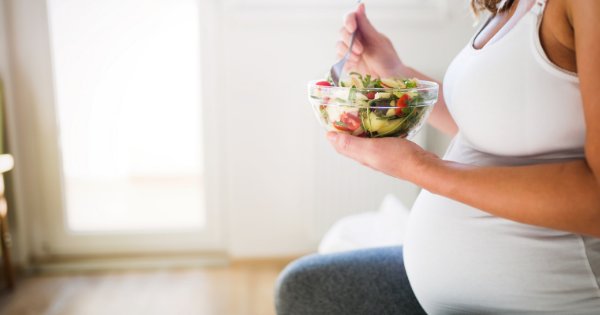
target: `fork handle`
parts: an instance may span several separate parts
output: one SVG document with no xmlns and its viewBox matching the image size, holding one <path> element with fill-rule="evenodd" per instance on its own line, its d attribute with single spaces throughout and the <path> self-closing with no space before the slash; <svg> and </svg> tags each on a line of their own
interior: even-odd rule
<svg viewBox="0 0 600 315">
<path fill-rule="evenodd" d="M 349 46 L 347 53 L 344 58 L 346 59 L 350 56 L 354 41 L 356 32 L 356 29 L 351 35 Z"/>
</svg>

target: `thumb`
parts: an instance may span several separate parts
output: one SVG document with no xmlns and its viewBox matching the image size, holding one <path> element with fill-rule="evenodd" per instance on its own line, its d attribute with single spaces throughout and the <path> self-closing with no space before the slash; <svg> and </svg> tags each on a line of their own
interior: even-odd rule
<svg viewBox="0 0 600 315">
<path fill-rule="evenodd" d="M 371 36 L 376 35 L 379 33 L 378 32 L 366 16 L 365 5 L 364 3 L 360 3 L 357 8 L 356 11 L 356 15 L 355 15 L 358 26 L 358 28 L 363 36 L 368 38 Z"/>
<path fill-rule="evenodd" d="M 361 163 L 366 163 L 369 154 L 370 145 L 369 147 L 370 142 L 365 138 L 361 138 L 350 135 L 345 133 L 333 132 L 328 132 L 326 136 L 329 141 L 336 151 L 341 154 L 345 156 L 353 159 Z"/>
</svg>

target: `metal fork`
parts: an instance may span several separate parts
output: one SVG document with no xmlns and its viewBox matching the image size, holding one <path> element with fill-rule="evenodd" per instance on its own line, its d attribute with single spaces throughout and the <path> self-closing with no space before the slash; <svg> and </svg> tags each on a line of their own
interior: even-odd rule
<svg viewBox="0 0 600 315">
<path fill-rule="evenodd" d="M 358 29 L 358 25 L 357 24 L 357 28 L 351 35 L 349 46 L 348 50 L 345 56 L 334 64 L 333 65 L 330 70 L 329 75 L 331 78 L 334 86 L 338 87 L 343 68 L 345 64 L 351 53 L 352 48 L 355 37 L 356 31 Z M 362 1 L 358 1 L 358 5 Z"/>
</svg>

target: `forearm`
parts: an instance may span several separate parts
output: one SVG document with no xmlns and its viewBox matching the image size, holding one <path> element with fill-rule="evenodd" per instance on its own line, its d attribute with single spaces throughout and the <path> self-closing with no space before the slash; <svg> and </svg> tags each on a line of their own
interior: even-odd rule
<svg viewBox="0 0 600 315">
<path fill-rule="evenodd" d="M 585 160 L 572 162 L 518 167 L 480 167 L 425 157 L 411 181 L 429 191 L 463 203 L 497 216 L 527 224 L 592 236 L 600 238 L 600 186 Z"/>
<path fill-rule="evenodd" d="M 439 84 L 438 100 L 434 106 L 434 108 L 427 122 L 437 129 L 451 137 L 455 136 L 458 131 L 458 127 L 451 116 L 445 101 L 443 92 L 442 83 L 437 81 L 432 78 L 409 67 L 404 67 L 398 72 L 403 75 L 410 78 L 416 77 L 417 78 L 435 82 Z"/>
</svg>

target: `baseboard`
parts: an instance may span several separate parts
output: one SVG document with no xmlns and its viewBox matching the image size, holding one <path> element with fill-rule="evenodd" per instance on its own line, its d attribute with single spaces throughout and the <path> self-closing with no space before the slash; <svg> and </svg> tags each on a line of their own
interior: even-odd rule
<svg viewBox="0 0 600 315">
<path fill-rule="evenodd" d="M 23 270 L 26 273 L 43 273 L 41 274 L 56 273 L 89 272 L 100 271 L 123 270 L 155 269 L 176 268 L 208 267 L 219 266 L 226 266 L 230 264 L 230 260 L 224 255 L 169 255 L 165 256 L 134 256 L 128 257 L 124 256 L 114 257 L 69 258 L 62 258 L 50 259 L 32 264 L 27 268 Z"/>
</svg>

